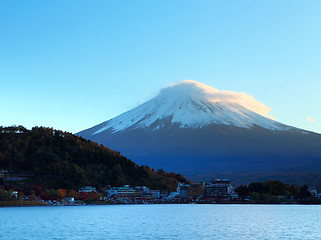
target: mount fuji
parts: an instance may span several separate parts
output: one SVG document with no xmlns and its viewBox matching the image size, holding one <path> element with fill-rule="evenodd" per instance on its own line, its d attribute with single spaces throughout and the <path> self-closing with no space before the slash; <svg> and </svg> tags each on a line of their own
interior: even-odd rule
<svg viewBox="0 0 321 240">
<path fill-rule="evenodd" d="M 235 182 L 244 183 L 255 180 L 276 179 L 287 182 L 298 183 L 315 183 L 321 181 L 321 135 L 300 129 L 275 121 L 268 116 L 269 108 L 244 93 L 238 93 L 230 91 L 221 91 L 198 82 L 189 80 L 185 80 L 161 90 L 158 95 L 145 103 L 116 117 L 76 134 L 118 151 L 139 164 L 146 164 L 156 169 L 179 172 L 193 180 L 204 180 L 214 177 L 229 177 Z"/>
</svg>

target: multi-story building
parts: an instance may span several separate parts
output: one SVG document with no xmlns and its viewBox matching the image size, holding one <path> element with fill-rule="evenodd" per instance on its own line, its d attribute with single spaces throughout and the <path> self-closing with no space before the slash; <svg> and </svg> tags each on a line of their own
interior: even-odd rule
<svg viewBox="0 0 321 240">
<path fill-rule="evenodd" d="M 146 195 L 150 194 L 150 189 L 145 186 L 137 186 L 133 189 L 136 189 L 134 190 L 141 193 L 141 195 Z"/>
<path fill-rule="evenodd" d="M 141 195 L 141 193 L 130 187 L 128 186 L 130 185 L 125 185 L 122 187 L 113 187 L 109 189 L 106 190 L 107 197 L 116 196 L 120 198 L 126 198 L 137 197 Z"/>
<path fill-rule="evenodd" d="M 150 190 L 150 192 L 153 198 L 157 199 L 160 198 L 160 190 Z"/>
<path fill-rule="evenodd" d="M 215 179 L 211 181 L 209 185 L 205 185 L 205 197 L 211 197 L 220 198 L 229 197 L 232 192 L 233 189 L 229 179 Z"/>
</svg>

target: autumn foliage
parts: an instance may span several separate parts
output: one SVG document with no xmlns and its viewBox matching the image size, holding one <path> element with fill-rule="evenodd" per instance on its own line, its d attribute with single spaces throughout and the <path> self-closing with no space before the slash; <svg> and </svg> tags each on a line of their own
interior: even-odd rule
<svg viewBox="0 0 321 240">
<path fill-rule="evenodd" d="M 57 189 L 57 193 L 56 191 L 57 196 L 59 199 L 63 199 L 66 195 L 66 190 L 64 189 Z"/>
<path fill-rule="evenodd" d="M 36 188 L 32 189 L 39 195 L 43 192 L 42 196 L 45 198 L 49 197 L 54 198 L 55 196 L 59 198 L 64 194 L 53 193 L 50 189 L 78 189 L 79 187 L 88 185 L 100 188 L 110 185 L 113 186 L 122 186 L 126 184 L 137 186 L 143 185 L 153 189 L 167 190 L 171 191 L 175 190 L 178 182 L 187 182 L 185 178 L 179 174 L 173 173 L 167 173 L 161 170 L 156 172 L 147 166 L 139 166 L 119 153 L 104 146 L 77 136 L 70 133 L 43 127 L 34 127 L 30 131 L 21 126 L 16 127 L 0 127 L 0 169 L 18 172 L 32 172 L 35 176 L 25 181 L 29 184 L 39 185 L 44 186 L 47 190 Z"/>
</svg>

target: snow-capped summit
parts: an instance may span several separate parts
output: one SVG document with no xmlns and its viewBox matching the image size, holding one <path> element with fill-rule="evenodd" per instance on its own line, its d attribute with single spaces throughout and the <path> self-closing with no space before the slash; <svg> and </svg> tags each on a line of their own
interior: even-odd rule
<svg viewBox="0 0 321 240">
<path fill-rule="evenodd" d="M 275 121 L 268 116 L 269 108 L 245 93 L 240 93 L 229 91 L 221 91 L 198 82 L 186 80 L 160 90 L 158 95 L 141 105 L 110 120 L 78 133 L 78 135 L 104 145 L 120 152 L 127 157 L 139 164 L 146 164 L 156 169 L 179 172 L 193 180 L 201 180 L 214 177 L 228 177 L 235 182 L 244 183 L 256 180 L 273 179 L 302 184 L 314 184 L 321 181 L 321 135 L 285 125 Z"/>
<path fill-rule="evenodd" d="M 221 91 L 201 83 L 189 80 L 185 80 L 161 90 L 157 96 L 143 104 L 112 119 L 101 124 L 93 134 L 97 134 L 107 130 L 109 130 L 114 133 L 120 131 L 141 127 L 156 130 L 166 126 L 173 125 L 183 128 L 197 128 L 212 124 L 218 124 L 229 125 L 239 127 L 250 128 L 255 125 L 272 130 L 278 130 L 289 129 L 289 127 L 273 120 L 267 116 L 269 108 L 257 101 L 252 97 L 243 93 L 238 93 L 230 91 Z"/>
</svg>

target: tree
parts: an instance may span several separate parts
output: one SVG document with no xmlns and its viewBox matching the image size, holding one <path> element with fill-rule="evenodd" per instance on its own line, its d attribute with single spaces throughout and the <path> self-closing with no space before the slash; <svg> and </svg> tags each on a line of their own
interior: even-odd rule
<svg viewBox="0 0 321 240">
<path fill-rule="evenodd" d="M 80 192 L 79 194 L 79 198 L 78 196 L 79 200 L 87 201 L 89 197 L 87 193 L 83 192 Z"/>
<path fill-rule="evenodd" d="M 45 200 L 49 200 L 50 198 L 50 196 L 45 192 L 41 192 L 39 196 L 41 197 L 41 199 Z"/>
<path fill-rule="evenodd" d="M 259 193 L 260 194 L 264 193 L 264 188 L 263 183 L 259 182 L 252 182 L 254 183 L 249 184 L 248 188 L 250 193 L 253 192 Z"/>
<path fill-rule="evenodd" d="M 94 200 L 92 201 L 99 200 L 101 196 L 99 193 L 95 192 L 92 192 L 88 193 L 88 200 Z"/>
<path fill-rule="evenodd" d="M 10 198 L 10 194 L 7 190 L 3 189 L 0 189 L 0 200 L 9 200 Z"/>
<path fill-rule="evenodd" d="M 64 189 L 57 189 L 56 193 L 58 198 L 61 199 L 63 199 L 66 195 L 66 190 Z"/>
<path fill-rule="evenodd" d="M 56 199 L 57 195 L 56 191 L 53 189 L 46 189 L 45 192 L 48 196 L 50 200 L 51 199 Z"/>
<path fill-rule="evenodd" d="M 79 195 L 79 193 L 78 192 L 74 190 L 70 190 L 67 195 L 69 197 L 76 199 L 78 199 Z"/>
<path fill-rule="evenodd" d="M 21 191 L 19 191 L 18 194 L 18 199 L 21 200 L 23 199 L 24 193 Z"/>
<path fill-rule="evenodd" d="M 252 192 L 250 195 L 250 200 L 253 202 L 257 202 L 260 198 L 260 194 L 256 192 Z"/>
<path fill-rule="evenodd" d="M 40 187 L 34 185 L 40 183 L 47 188 L 52 188 L 77 189 L 82 186 L 88 185 L 92 185 L 98 188 L 105 187 L 106 185 L 121 186 L 125 184 L 134 185 L 144 185 L 155 190 L 156 186 L 159 190 L 175 191 L 178 181 L 186 183 L 187 181 L 182 175 L 173 173 L 167 173 L 160 169 L 158 173 L 146 166 L 139 166 L 122 155 L 118 152 L 110 150 L 106 147 L 69 133 L 42 127 L 35 127 L 30 131 L 25 129 L 21 126 L 13 126 L 6 128 L 2 127 L 0 130 L 0 169 L 4 169 L 15 172 L 30 172 L 33 176 L 25 180 L 24 183 L 32 185 L 28 190 L 24 189 L 26 194 L 32 189 L 36 191 L 35 195 L 39 196 L 43 191 L 52 198 L 56 198 L 55 194 L 50 194 Z M 0 184 L 5 185 L 4 179 L 0 179 Z"/>
<path fill-rule="evenodd" d="M 312 194 L 308 191 L 308 187 L 305 185 L 299 188 L 301 189 L 299 190 L 297 198 L 302 200 L 306 200 L 311 198 L 312 196 Z"/>
<path fill-rule="evenodd" d="M 35 190 L 31 190 L 29 193 L 28 198 L 31 200 L 35 200 L 35 194 L 36 194 Z"/>
<path fill-rule="evenodd" d="M 237 187 L 235 190 L 236 193 L 238 193 L 238 196 L 242 199 L 244 200 L 248 195 L 249 197 L 249 190 L 247 186 L 240 185 L 242 186 Z"/>
</svg>

